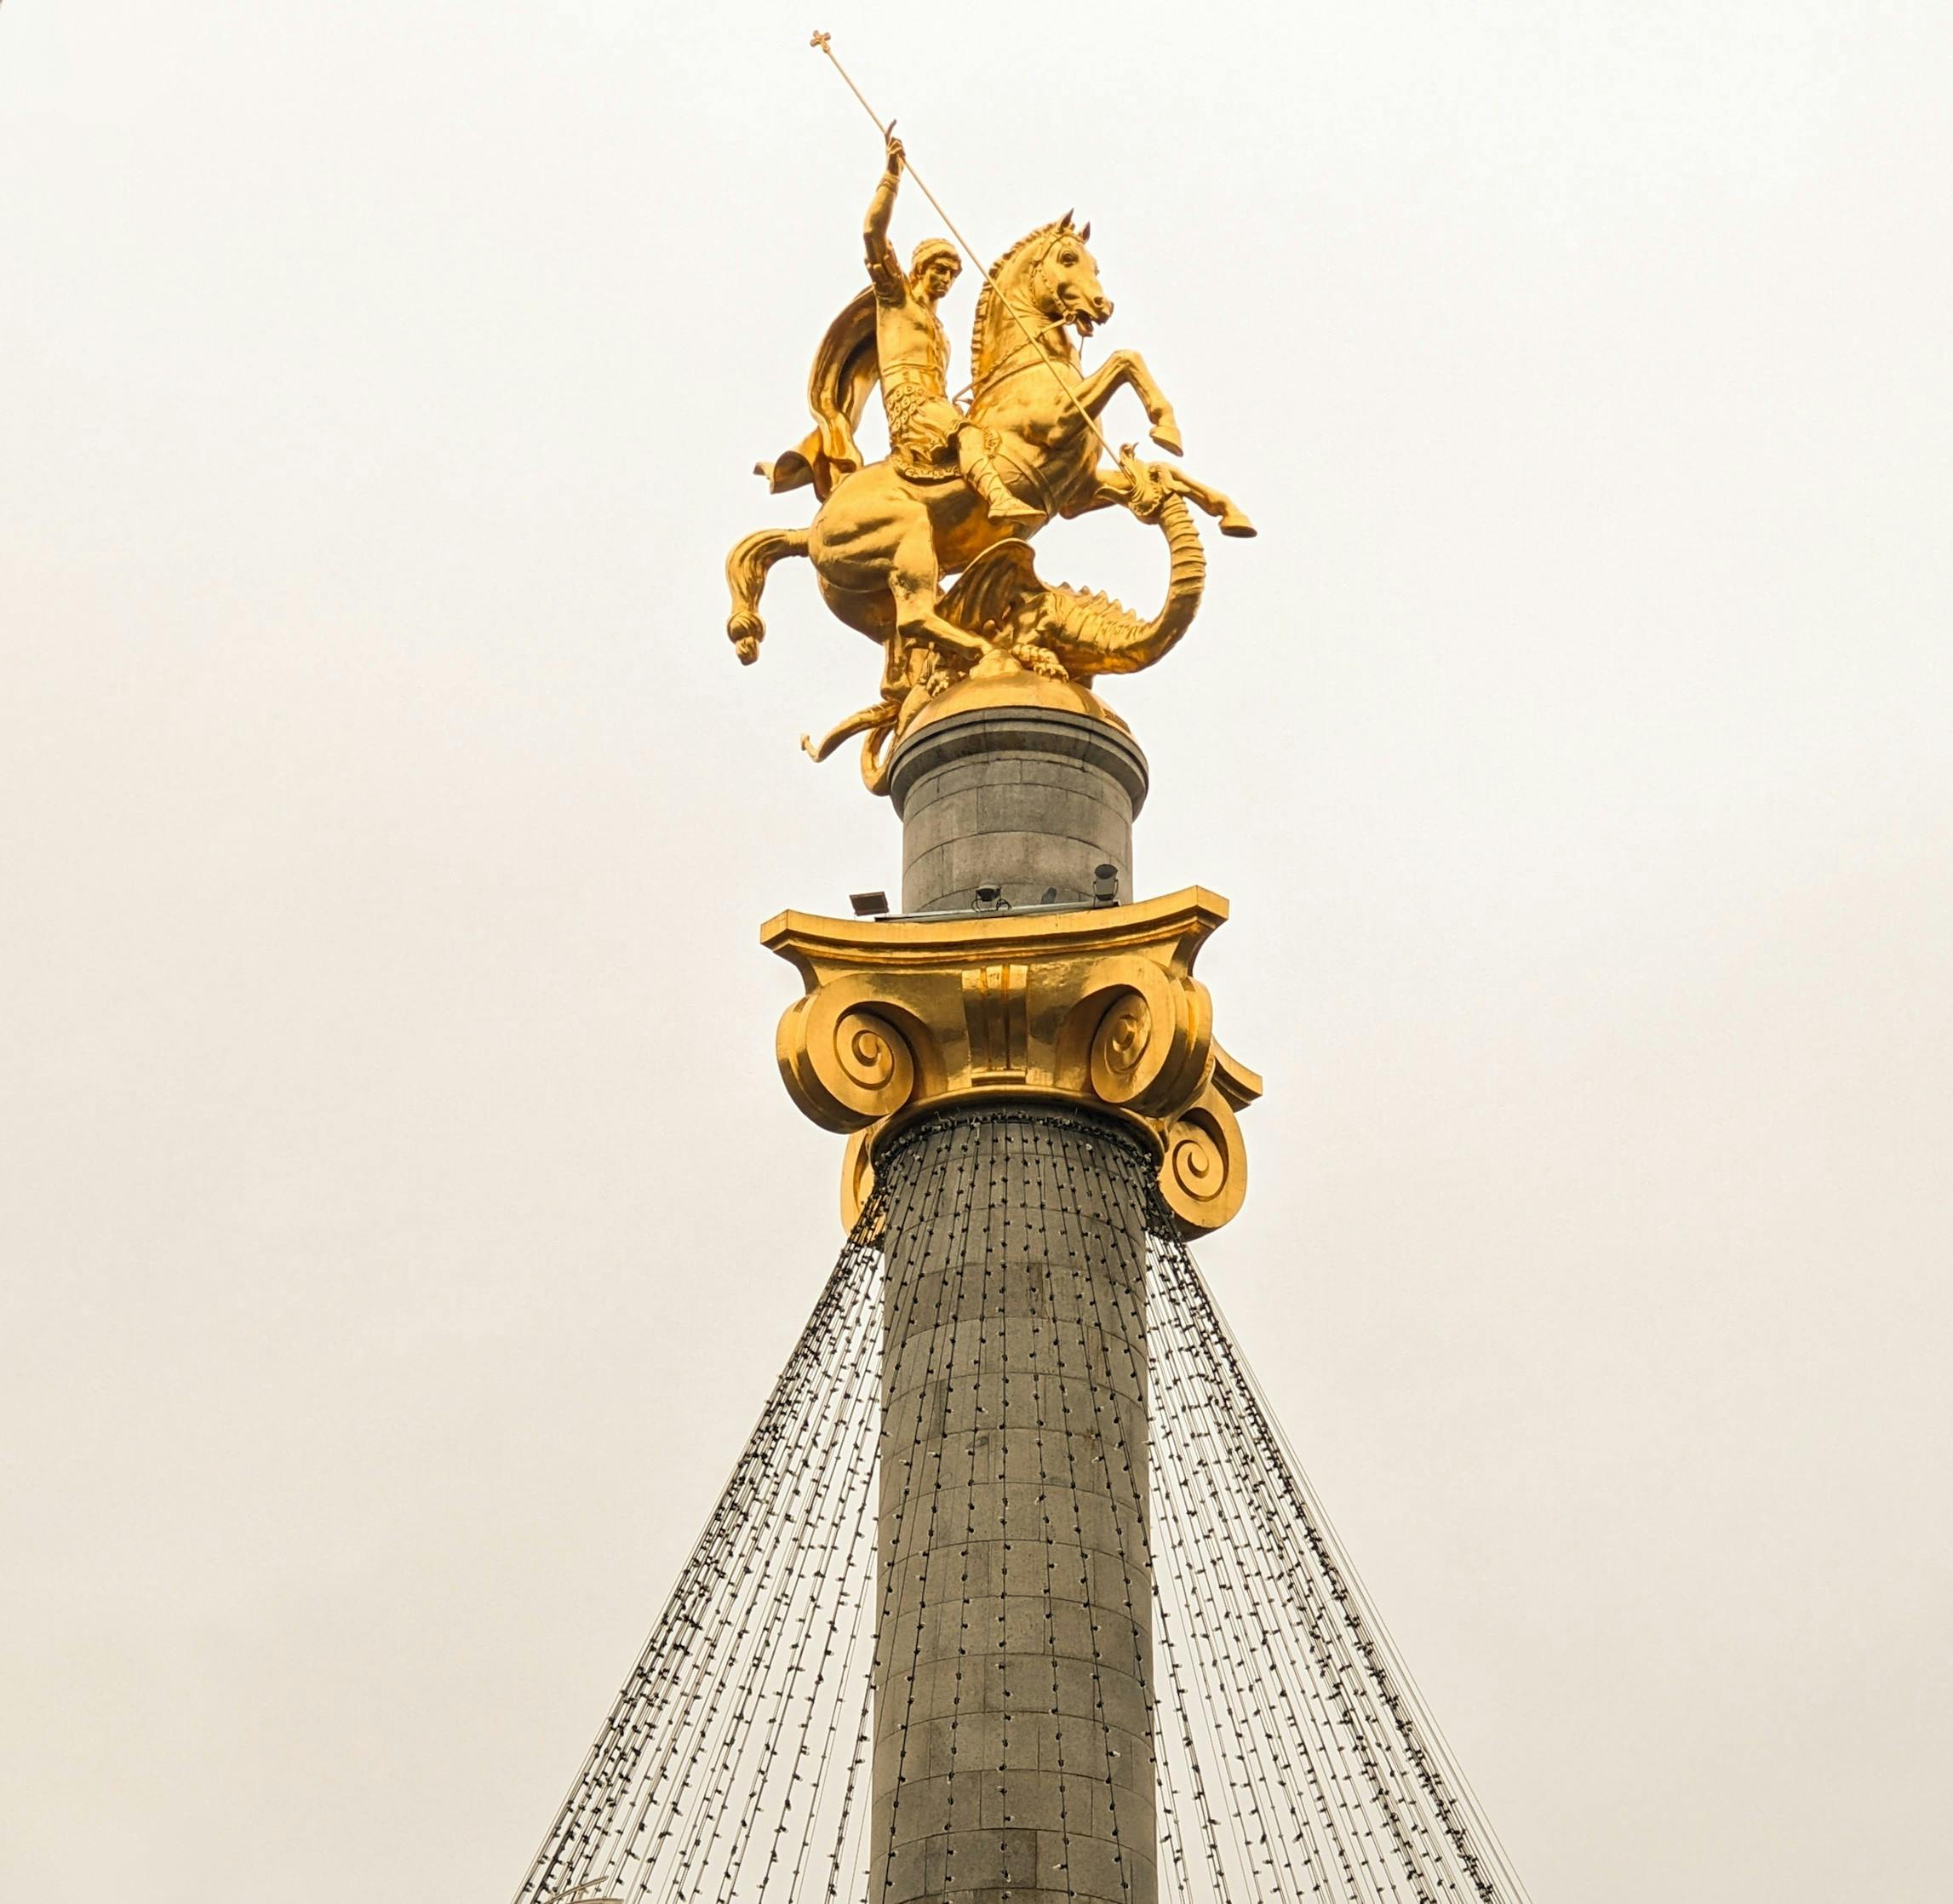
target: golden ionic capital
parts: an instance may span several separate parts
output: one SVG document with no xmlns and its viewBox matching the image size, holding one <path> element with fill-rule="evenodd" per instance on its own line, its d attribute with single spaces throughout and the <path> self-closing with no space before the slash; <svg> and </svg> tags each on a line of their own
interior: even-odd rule
<svg viewBox="0 0 1953 1904">
<path fill-rule="evenodd" d="M 1216 1230 L 1239 1211 L 1246 1190 L 1246 1160 L 1236 1113 L 1261 1093 L 1261 1080 L 1230 1058 L 1213 1037 L 1211 998 L 1192 971 L 1201 943 L 1228 918 L 1226 901 L 1201 888 L 1139 903 L 1061 913 L 862 921 L 784 912 L 764 927 L 761 941 L 800 971 L 806 994 L 782 1015 L 776 1042 L 782 1074 L 796 1104 L 818 1126 L 851 1136 L 843 1173 L 842 1213 L 850 1224 L 868 1192 L 877 1143 L 919 1116 L 954 1105 L 1006 1098 L 1045 1099 L 1114 1118 L 1141 1134 L 1161 1159 L 1160 1188 L 1181 1228 L 1190 1236 Z"/>
</svg>

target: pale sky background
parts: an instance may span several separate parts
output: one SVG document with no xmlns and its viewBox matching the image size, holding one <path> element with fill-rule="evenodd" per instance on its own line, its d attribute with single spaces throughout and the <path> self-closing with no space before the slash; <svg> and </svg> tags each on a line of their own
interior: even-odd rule
<svg viewBox="0 0 1953 1904">
<path fill-rule="evenodd" d="M 1178 405 L 1191 467 L 1241 497 L 1262 539 L 1220 544 L 1200 622 L 1166 666 L 1113 692 L 1154 761 L 1139 886 L 1211 885 L 1235 907 L 1205 965 L 1228 1044 L 1266 1074 L 1246 1213 L 1201 1255 L 1308 1465 L 1539 1904 L 1945 1899 L 1953 1572 L 1947 1460 L 1953 1257 L 1953 9 L 1801 0 L 1038 7 L 803 5 L 677 9 L 621 0 L 12 0 L 0 14 L 0 1895 L 37 1904 L 443 1904 L 513 1893 L 833 1261 L 839 1146 L 790 1109 L 770 1043 L 796 981 L 755 943 L 763 917 L 897 878 L 893 816 L 795 743 L 873 692 L 873 652 L 821 613 L 803 565 L 776 571 L 763 663 L 742 671 L 723 638 L 722 551 L 748 528 L 806 515 L 747 473 L 799 433 L 810 350 L 858 278 L 858 224 L 879 150 L 805 34 L 823 25 L 973 239 L 990 252 L 1075 204 L 1120 312 L 1093 350 L 1138 347 Z M 1108 519 L 1048 534 L 1045 572 L 1153 602 L 1165 565 L 1151 532 Z M 974 272 L 952 300 L 959 381 Z"/>
</svg>

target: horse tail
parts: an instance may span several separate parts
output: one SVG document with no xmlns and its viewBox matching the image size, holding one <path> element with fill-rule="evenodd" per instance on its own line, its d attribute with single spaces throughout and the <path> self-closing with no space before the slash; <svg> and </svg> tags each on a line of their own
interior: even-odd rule
<svg viewBox="0 0 1953 1904">
<path fill-rule="evenodd" d="M 727 557 L 725 567 L 733 611 L 727 622 L 727 634 L 743 664 L 755 662 L 765 628 L 757 609 L 769 570 L 776 561 L 788 557 L 808 555 L 809 530 L 759 530 L 736 543 Z"/>
</svg>

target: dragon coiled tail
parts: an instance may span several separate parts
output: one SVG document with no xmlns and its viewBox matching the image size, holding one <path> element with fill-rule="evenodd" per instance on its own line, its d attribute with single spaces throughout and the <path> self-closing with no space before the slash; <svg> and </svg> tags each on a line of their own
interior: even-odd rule
<svg viewBox="0 0 1953 1904">
<path fill-rule="evenodd" d="M 864 786 L 870 794 L 881 797 L 888 794 L 896 725 L 891 721 L 864 733 L 861 759 L 861 772 Z"/>
<path fill-rule="evenodd" d="M 743 538 L 730 551 L 725 565 L 733 610 L 725 629 L 742 663 L 749 664 L 757 660 L 765 627 L 757 610 L 769 571 L 775 562 L 786 558 L 808 555 L 810 531 L 804 530 L 762 530 Z"/>
<path fill-rule="evenodd" d="M 1145 497 L 1143 507 L 1134 512 L 1159 524 L 1168 542 L 1170 570 L 1166 597 L 1159 614 L 1148 622 L 1106 594 L 1059 587 L 1050 589 L 1043 639 L 1075 677 L 1136 672 L 1157 662 L 1180 640 L 1194 621 L 1204 589 L 1206 571 L 1205 552 L 1185 498 L 1171 490 Z"/>
<path fill-rule="evenodd" d="M 902 703 L 901 697 L 885 695 L 881 700 L 850 715 L 833 727 L 817 744 L 807 734 L 801 737 L 802 749 L 816 763 L 824 761 L 844 741 L 856 734 L 894 727 Z"/>
<path fill-rule="evenodd" d="M 862 781 L 871 794 L 886 794 L 893 743 L 906 702 L 901 694 L 885 695 L 879 702 L 845 718 L 817 743 L 807 734 L 801 737 L 802 749 L 816 763 L 824 761 L 844 741 L 859 733 L 863 737 L 861 766 Z"/>
</svg>

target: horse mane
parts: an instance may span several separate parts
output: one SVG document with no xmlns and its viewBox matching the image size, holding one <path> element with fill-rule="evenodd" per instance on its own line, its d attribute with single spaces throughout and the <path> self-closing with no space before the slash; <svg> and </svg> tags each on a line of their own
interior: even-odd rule
<svg viewBox="0 0 1953 1904">
<path fill-rule="evenodd" d="M 1035 242 L 1070 227 L 1072 215 L 1068 210 L 1062 218 L 1050 221 L 1024 235 L 998 258 L 979 290 L 975 308 L 971 352 L 971 380 L 980 380 L 988 367 L 983 360 L 983 346 L 996 300 L 996 288 L 1008 266 Z"/>
</svg>

